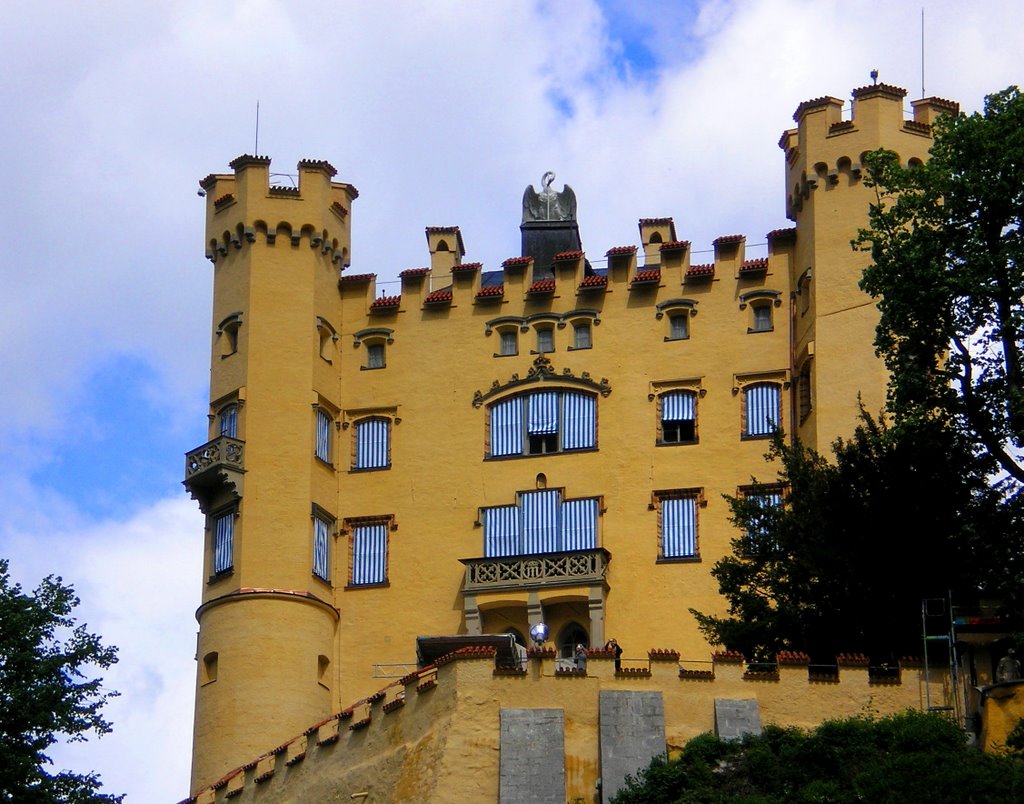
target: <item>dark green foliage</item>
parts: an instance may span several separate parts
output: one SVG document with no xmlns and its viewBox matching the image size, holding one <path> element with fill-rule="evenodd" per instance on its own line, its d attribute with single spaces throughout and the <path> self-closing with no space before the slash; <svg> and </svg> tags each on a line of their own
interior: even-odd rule
<svg viewBox="0 0 1024 804">
<path fill-rule="evenodd" d="M 72 589 L 53 576 L 45 578 L 31 595 L 23 593 L 19 584 L 11 584 L 7 561 L 0 558 L 0 802 L 30 803 L 35 802 L 120 802 L 122 797 L 98 794 L 100 783 L 96 774 L 49 773 L 45 767 L 51 763 L 45 752 L 60 736 L 71 741 L 84 740 L 90 731 L 100 735 L 110 732 L 110 724 L 100 715 L 103 704 L 117 692 L 103 690 L 102 679 L 89 676 L 90 668 L 106 669 L 116 662 L 116 648 L 104 646 L 96 635 L 87 632 L 84 625 L 76 625 L 71 612 L 79 602 Z"/>
<path fill-rule="evenodd" d="M 728 617 L 692 612 L 710 642 L 743 652 L 749 660 L 770 660 L 781 649 L 806 651 L 817 662 L 832 662 L 838 652 L 867 653 L 876 663 L 895 662 L 901 656 L 921 653 L 921 599 L 947 597 L 949 590 L 982 590 L 1014 600 L 1020 584 L 1024 543 L 1015 524 L 1014 507 L 989 485 L 986 464 L 956 432 L 934 419 L 910 421 L 891 429 L 862 412 L 862 420 L 850 441 L 836 440 L 831 461 L 798 443 L 789 444 L 777 433 L 768 457 L 780 463 L 779 478 L 790 488 L 785 506 L 768 510 L 744 498 L 728 498 L 738 530 L 732 553 L 716 563 L 712 571 L 729 605 Z"/>
<path fill-rule="evenodd" d="M 895 802 L 928 802 L 932 804 L 1021 800 L 1024 795 L 1024 766 L 1012 760 L 988 755 L 966 745 L 962 730 L 939 715 L 908 712 L 876 720 L 861 717 L 830 721 L 809 733 L 793 728 L 767 727 L 760 737 L 749 736 L 740 741 L 726 742 L 707 734 L 690 741 L 676 760 L 656 759 L 612 799 L 617 804 L 649 804 L 733 802 Z"/>
<path fill-rule="evenodd" d="M 935 126 L 935 141 L 928 164 L 904 170 L 893 152 L 879 151 L 868 157 L 869 185 L 876 187 L 877 201 L 870 209 L 869 228 L 861 231 L 854 245 L 870 252 L 873 263 L 865 272 L 860 286 L 878 300 L 881 318 L 875 345 L 891 373 L 889 406 L 898 421 L 937 418 L 951 423 L 994 461 L 1008 478 L 1008 493 L 1016 493 L 1024 482 L 1024 347 L 1020 336 L 1024 329 L 1024 239 L 1020 228 L 1024 214 L 1024 98 L 1015 86 L 986 98 L 984 115 L 944 117 Z"/>
</svg>

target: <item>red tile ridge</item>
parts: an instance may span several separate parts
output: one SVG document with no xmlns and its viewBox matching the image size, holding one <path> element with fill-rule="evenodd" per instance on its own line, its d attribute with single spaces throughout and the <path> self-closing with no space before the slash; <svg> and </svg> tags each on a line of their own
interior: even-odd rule
<svg viewBox="0 0 1024 804">
<path fill-rule="evenodd" d="M 687 276 L 713 276 L 715 271 L 715 267 L 713 263 L 692 265 L 688 269 L 686 273 Z"/>
<path fill-rule="evenodd" d="M 426 232 L 434 234 L 447 234 L 458 233 L 460 230 L 458 226 L 426 226 Z"/>
<path fill-rule="evenodd" d="M 633 245 L 631 246 L 618 246 L 610 248 L 606 253 L 606 257 L 610 257 L 635 254 L 637 250 L 637 246 Z"/>
<path fill-rule="evenodd" d="M 301 159 L 298 164 L 299 169 L 323 170 L 328 176 L 333 177 L 337 175 L 337 171 L 327 160 Z"/>
<path fill-rule="evenodd" d="M 882 94 L 892 96 L 899 98 L 903 98 L 908 94 L 906 89 L 894 85 L 883 83 L 879 83 L 856 88 L 852 91 L 852 95 L 855 99 L 876 94 Z"/>
<path fill-rule="evenodd" d="M 745 240 L 745 235 L 739 234 L 733 234 L 731 235 L 724 235 L 717 238 L 713 241 L 713 246 L 728 245 L 739 243 Z"/>
<path fill-rule="evenodd" d="M 530 287 L 527 292 L 530 293 L 547 293 L 554 292 L 555 288 L 555 280 L 552 278 L 546 278 L 535 281 Z"/>
<path fill-rule="evenodd" d="M 532 257 L 525 256 L 523 257 L 511 257 L 505 260 L 502 264 L 503 267 L 519 267 L 527 265 L 532 261 Z"/>
<path fill-rule="evenodd" d="M 503 283 L 498 285 L 494 285 L 481 288 L 476 295 L 476 298 L 480 298 L 499 297 L 503 295 L 504 289 Z"/>
<path fill-rule="evenodd" d="M 647 269 L 637 271 L 633 279 L 633 283 L 642 283 L 658 281 L 660 280 L 660 269 L 654 268 L 656 269 Z"/>
<path fill-rule="evenodd" d="M 470 262 L 468 263 L 464 263 L 458 264 L 452 267 L 452 273 L 463 272 L 470 272 L 478 270 L 483 267 L 481 262 Z"/>
<path fill-rule="evenodd" d="M 672 241 L 661 244 L 660 251 L 684 250 L 690 248 L 690 241 Z"/>
<path fill-rule="evenodd" d="M 378 308 L 396 307 L 400 305 L 401 299 L 401 295 L 389 296 L 384 295 L 378 298 L 371 304 L 371 308 Z"/>
<path fill-rule="evenodd" d="M 786 228 L 775 229 L 767 233 L 766 237 L 769 241 L 774 240 L 795 239 L 797 232 L 795 227 L 790 227 Z"/>
<path fill-rule="evenodd" d="M 606 287 L 608 281 L 606 276 L 595 274 L 584 277 L 579 286 L 581 288 L 587 288 Z"/>
<path fill-rule="evenodd" d="M 555 261 L 563 261 L 576 260 L 584 257 L 584 252 L 580 250 L 576 250 L 572 251 L 564 251 L 556 254 L 553 259 Z"/>
<path fill-rule="evenodd" d="M 842 105 L 842 100 L 831 96 L 822 96 L 800 103 L 793 115 L 794 121 L 798 122 L 805 112 L 831 104 L 835 104 Z"/>
<path fill-rule="evenodd" d="M 349 283 L 353 283 L 368 282 L 376 278 L 376 273 L 365 273 L 363 274 L 358 274 L 342 275 L 340 282 L 348 284 Z"/>
<path fill-rule="evenodd" d="M 641 218 L 639 222 L 642 225 L 661 225 L 673 223 L 673 217 L 654 217 L 652 218 Z"/>
<path fill-rule="evenodd" d="M 768 266 L 768 258 L 756 258 L 758 259 L 747 260 L 742 263 L 740 267 L 740 272 L 750 272 L 748 273 L 760 272 L 766 270 Z"/>
<path fill-rule="evenodd" d="M 431 268 L 427 267 L 420 267 L 418 268 L 412 268 L 403 270 L 399 273 L 400 278 L 425 276 L 424 275 L 431 273 Z"/>
<path fill-rule="evenodd" d="M 432 304 L 451 303 L 453 298 L 452 291 L 448 288 L 443 288 L 429 293 L 424 300 L 424 304 Z"/>
<path fill-rule="evenodd" d="M 955 113 L 959 111 L 959 103 L 946 99 L 934 96 L 917 101 L 918 104 L 925 102 L 938 108 L 946 109 Z"/>
</svg>

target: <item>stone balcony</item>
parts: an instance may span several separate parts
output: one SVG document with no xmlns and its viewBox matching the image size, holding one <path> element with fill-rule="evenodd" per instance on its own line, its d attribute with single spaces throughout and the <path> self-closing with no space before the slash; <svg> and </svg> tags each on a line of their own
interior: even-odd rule
<svg viewBox="0 0 1024 804">
<path fill-rule="evenodd" d="M 466 567 L 465 582 L 463 592 L 469 595 L 493 591 L 531 589 L 547 587 L 583 586 L 591 587 L 603 584 L 610 556 L 603 548 L 576 551 L 488 558 L 459 559 Z"/>
<path fill-rule="evenodd" d="M 224 505 L 235 503 L 241 498 L 244 473 L 244 441 L 226 436 L 220 436 L 186 453 L 184 486 L 198 503 L 205 514 Z"/>
</svg>

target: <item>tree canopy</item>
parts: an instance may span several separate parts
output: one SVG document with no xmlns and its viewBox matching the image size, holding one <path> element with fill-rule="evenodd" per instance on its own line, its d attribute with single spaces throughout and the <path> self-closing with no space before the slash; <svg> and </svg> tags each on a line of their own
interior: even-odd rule
<svg viewBox="0 0 1024 804">
<path fill-rule="evenodd" d="M 112 730 L 109 722 L 100 714 L 105 702 L 118 693 L 103 688 L 102 679 L 92 674 L 95 669 L 106 669 L 117 661 L 116 648 L 103 645 L 100 638 L 75 621 L 71 611 L 80 603 L 71 587 L 63 584 L 60 577 L 47 576 L 30 595 L 23 592 L 20 585 L 11 582 L 7 561 L 0 558 L 0 802 L 120 802 L 122 797 L 99 794 L 100 781 L 96 773 L 49 772 L 46 750 L 60 738 L 72 741 L 84 740 L 88 734 L 102 735 Z"/>
<path fill-rule="evenodd" d="M 864 653 L 880 664 L 921 653 L 921 603 L 924 598 L 946 598 L 950 590 L 982 592 L 1018 600 L 1024 543 L 1015 524 L 1015 511 L 988 482 L 987 463 L 956 432 L 933 420 L 918 421 L 894 430 L 865 413 L 851 440 L 836 440 L 830 460 L 798 442 L 790 444 L 778 433 L 768 456 L 780 464 L 779 478 L 789 490 L 784 505 L 766 507 L 758 496 L 728 498 L 738 530 L 731 554 L 718 561 L 711 571 L 730 606 L 726 617 L 692 611 L 709 642 L 742 651 L 750 660 L 771 660 L 779 649 L 807 651 L 814 661 L 831 663 L 838 653 Z"/>
<path fill-rule="evenodd" d="M 794 728 L 766 727 L 763 734 L 728 742 L 706 733 L 688 742 L 677 759 L 656 758 L 611 799 L 616 804 L 672 804 L 676 802 L 756 802 L 763 804 L 802 802 L 930 802 L 934 804 L 1021 800 L 1024 795 L 1024 765 L 1012 759 L 985 754 L 966 744 L 961 729 L 950 720 L 935 714 L 908 712 L 877 720 L 861 717 L 826 722 L 810 733 Z"/>
<path fill-rule="evenodd" d="M 936 121 L 930 159 L 925 165 L 902 168 L 895 153 L 881 150 L 867 157 L 868 183 L 876 189 L 876 201 L 869 210 L 869 227 L 860 231 L 854 246 L 870 252 L 872 263 L 866 270 L 860 286 L 877 299 L 881 315 L 875 344 L 891 374 L 888 405 L 897 420 L 931 418 L 947 420 L 994 460 L 1008 482 L 1007 493 L 1017 493 L 1024 483 L 1024 280 L 1022 221 L 1024 214 L 1024 98 L 1016 86 L 986 97 L 984 114 L 945 116 Z"/>
</svg>

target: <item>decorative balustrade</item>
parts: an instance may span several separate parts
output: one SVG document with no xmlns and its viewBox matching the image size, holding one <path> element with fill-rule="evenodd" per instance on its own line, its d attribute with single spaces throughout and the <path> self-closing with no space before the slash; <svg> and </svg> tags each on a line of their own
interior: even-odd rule
<svg viewBox="0 0 1024 804">
<path fill-rule="evenodd" d="M 577 551 L 492 558 L 477 558 L 460 560 L 466 565 L 465 592 L 473 592 L 543 586 L 561 586 L 590 585 L 602 582 L 605 576 L 610 555 L 605 549 L 599 548 Z"/>
<path fill-rule="evenodd" d="M 202 472 L 214 468 L 226 468 L 244 472 L 244 441 L 226 436 L 220 436 L 186 454 L 186 471 L 185 478 L 186 482 Z"/>
</svg>

